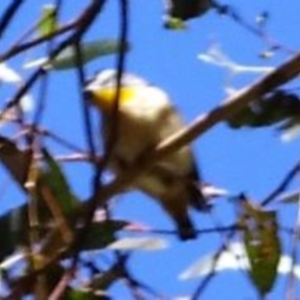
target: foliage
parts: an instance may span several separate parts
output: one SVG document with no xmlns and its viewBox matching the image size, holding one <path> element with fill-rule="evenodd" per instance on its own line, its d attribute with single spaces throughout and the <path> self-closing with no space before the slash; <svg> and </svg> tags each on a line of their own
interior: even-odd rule
<svg viewBox="0 0 300 300">
<path fill-rule="evenodd" d="M 264 77 L 246 88 L 235 91 L 228 85 L 224 88 L 230 92 L 229 98 L 213 108 L 205 116 L 197 118 L 190 126 L 158 145 L 119 176 L 113 177 L 106 169 L 110 155 L 109 150 L 99 155 L 97 147 L 98 143 L 93 135 L 93 119 L 89 109 L 85 89 L 88 67 L 107 56 L 114 55 L 117 59 L 118 74 L 123 74 L 126 57 L 132 46 L 128 41 L 128 25 L 136 20 L 129 19 L 128 6 L 132 5 L 130 1 L 120 1 L 120 37 L 112 38 L 87 40 L 86 35 L 91 32 L 92 27 L 100 28 L 104 4 L 111 1 L 95 0 L 87 4 L 77 17 L 67 16 L 70 21 L 62 22 L 62 0 L 41 9 L 41 16 L 32 22 L 21 36 L 0 53 L 0 77 L 1 87 L 13 87 L 14 94 L 3 104 L 0 114 L 0 161 L 15 189 L 22 194 L 25 203 L 9 209 L 0 216 L 0 270 L 1 296 L 16 299 L 28 296 L 43 299 L 110 299 L 113 286 L 117 283 L 127 287 L 134 299 L 163 298 L 152 286 L 150 282 L 145 283 L 134 275 L 134 267 L 130 264 L 135 253 L 141 251 L 152 253 L 172 246 L 167 236 L 177 235 L 175 230 L 159 230 L 133 220 L 114 216 L 114 197 L 122 192 L 145 170 L 155 162 L 191 142 L 223 121 L 234 132 L 246 128 L 268 130 L 275 125 L 282 131 L 296 137 L 294 129 L 300 126 L 300 104 L 297 89 L 292 89 L 290 83 L 300 72 L 300 61 L 299 54 L 271 71 L 264 69 Z M 219 197 L 226 203 L 234 203 L 237 213 L 233 223 L 211 228 L 202 228 L 197 231 L 199 237 L 209 233 L 219 233 L 222 241 L 219 249 L 195 262 L 178 276 L 183 280 L 205 277 L 187 299 L 198 299 L 217 273 L 229 269 L 245 271 L 260 296 L 265 297 L 272 291 L 280 274 L 300 277 L 296 263 L 296 250 L 299 237 L 299 224 L 290 230 L 295 242 L 293 256 L 285 256 L 281 234 L 282 226 L 279 215 L 279 209 L 269 206 L 279 199 L 299 172 L 300 167 L 298 163 L 264 201 L 253 200 L 243 193 L 233 198 L 231 192 L 208 184 L 200 187 L 213 209 L 221 204 L 217 201 L 213 203 L 212 198 Z M 47 105 L 49 90 L 47 86 L 50 75 L 58 77 L 74 70 L 78 78 L 76 82 L 81 99 L 81 107 L 84 121 L 83 128 L 87 146 L 83 149 L 74 141 L 70 142 L 63 139 L 60 134 L 42 126 L 42 116 L 48 114 Z M 260 14 L 256 25 L 248 24 L 231 5 L 220 5 L 217 1 L 201 0 L 186 1 L 180 0 L 168 0 L 166 4 L 162 29 L 185 30 L 194 19 L 205 19 L 208 13 L 215 13 L 215 18 L 226 16 L 262 40 L 267 39 L 269 46 L 262 56 L 265 60 L 286 47 L 271 39 L 264 30 L 269 17 L 267 12 Z M 66 172 L 63 163 L 85 163 L 91 172 L 88 198 L 74 191 L 71 184 L 72 176 Z M 215 48 L 207 54 L 199 54 L 200 59 L 228 69 L 231 75 L 260 72 L 262 68 L 238 65 Z M 0 36 L 10 32 L 11 27 L 20 17 L 23 1 L 14 0 L 9 3 L 0 16 Z M 17 56 L 26 57 L 29 50 L 44 54 L 42 59 L 32 59 L 23 64 L 24 69 L 31 72 L 29 76 L 17 72 L 10 66 L 20 64 Z M 69 153 L 64 156 L 54 154 L 53 140 Z M 51 104 L 55 103 L 59 112 L 61 99 L 50 99 Z M 293 196 L 298 206 L 299 191 Z M 105 267 L 99 267 L 101 259 L 106 261 Z M 67 117 L 66 122 L 73 122 L 73 117 Z M 40 89 L 38 94 L 35 89 L 38 84 Z M 15 199 L 5 199 L 9 204 Z"/>
</svg>

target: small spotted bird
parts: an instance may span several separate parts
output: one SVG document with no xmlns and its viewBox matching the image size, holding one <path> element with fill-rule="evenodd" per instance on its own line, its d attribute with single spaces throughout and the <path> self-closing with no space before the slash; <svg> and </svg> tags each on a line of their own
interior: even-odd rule
<svg viewBox="0 0 300 300">
<path fill-rule="evenodd" d="M 136 75 L 126 73 L 122 75 L 118 110 L 118 130 L 108 166 L 117 175 L 125 171 L 143 155 L 154 148 L 165 139 L 183 128 L 183 124 L 178 113 L 172 105 L 169 97 L 163 90 L 150 84 Z M 196 239 L 197 233 L 187 211 L 191 207 L 199 211 L 207 209 L 206 201 L 201 191 L 201 180 L 198 173 L 193 155 L 189 146 L 186 146 L 154 163 L 152 167 L 140 175 L 135 179 L 130 188 L 139 189 L 157 201 L 176 223 L 180 240 Z M 108 143 L 109 138 L 115 118 L 112 118 L 112 110 L 114 106 L 116 91 L 116 81 L 117 71 L 108 69 L 101 72 L 91 81 L 86 86 L 86 90 L 89 94 L 92 103 L 102 115 L 102 135 L 104 143 Z"/>
</svg>

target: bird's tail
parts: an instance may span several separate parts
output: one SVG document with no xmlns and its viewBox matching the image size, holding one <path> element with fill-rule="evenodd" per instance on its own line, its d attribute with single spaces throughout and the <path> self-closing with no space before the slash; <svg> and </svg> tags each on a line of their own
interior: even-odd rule
<svg viewBox="0 0 300 300">
<path fill-rule="evenodd" d="M 195 239 L 197 237 L 197 233 L 195 228 L 190 218 L 189 218 L 187 214 L 186 216 L 179 218 L 181 219 L 176 218 L 175 220 L 177 227 L 178 234 L 179 238 L 183 241 Z"/>
</svg>

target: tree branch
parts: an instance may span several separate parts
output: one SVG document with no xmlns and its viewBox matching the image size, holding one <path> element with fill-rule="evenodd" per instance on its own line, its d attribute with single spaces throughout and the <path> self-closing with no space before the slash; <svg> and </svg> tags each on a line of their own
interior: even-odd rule
<svg viewBox="0 0 300 300">
<path fill-rule="evenodd" d="M 22 4 L 23 4 L 23 0 L 14 0 L 7 8 L 0 20 L 0 38 L 2 38 L 2 36 L 5 30 L 10 23 L 10 22 L 13 18 Z"/>
<path fill-rule="evenodd" d="M 267 75 L 253 84 L 239 91 L 232 96 L 222 102 L 223 104 L 215 108 L 205 115 L 199 117 L 185 129 L 173 135 L 161 143 L 153 154 L 153 159 L 160 159 L 170 153 L 191 142 L 209 130 L 217 124 L 228 119 L 251 102 L 252 101 L 259 98 L 293 79 L 300 73 L 300 53 L 297 54 L 289 60 Z"/>
<path fill-rule="evenodd" d="M 182 147 L 190 143 L 220 122 L 225 121 L 252 101 L 288 82 L 296 77 L 300 72 L 300 52 L 298 54 L 253 84 L 241 90 L 231 97 L 222 102 L 223 104 L 215 108 L 205 115 L 199 117 L 186 128 L 163 141 L 152 153 L 147 153 L 147 157 L 145 157 L 129 170 L 126 170 L 126 174 L 121 175 L 112 182 L 108 184 L 98 191 L 97 198 L 99 204 L 106 201 L 115 194 L 121 191 L 143 172 L 152 166 L 155 161 L 159 160 Z"/>
</svg>

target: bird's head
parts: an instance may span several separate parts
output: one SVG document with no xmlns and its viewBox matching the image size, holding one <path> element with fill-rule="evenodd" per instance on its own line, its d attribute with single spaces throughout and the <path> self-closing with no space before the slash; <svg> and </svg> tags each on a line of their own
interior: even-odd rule
<svg viewBox="0 0 300 300">
<path fill-rule="evenodd" d="M 144 80 L 134 75 L 126 73 L 122 75 L 121 80 L 120 93 L 118 99 L 116 94 L 117 90 L 117 71 L 112 69 L 108 69 L 98 73 L 95 78 L 89 81 L 85 88 L 85 92 L 89 93 L 92 104 L 99 108 L 103 112 L 108 112 L 112 110 L 115 106 L 115 101 L 119 101 L 118 103 L 119 107 L 131 101 L 135 98 L 136 88 L 144 86 L 147 84 Z"/>
</svg>

